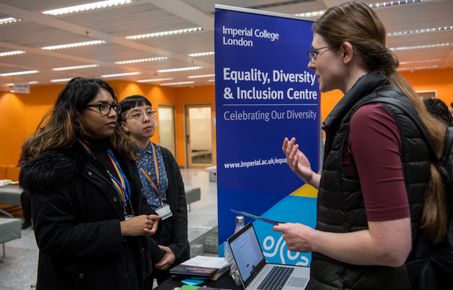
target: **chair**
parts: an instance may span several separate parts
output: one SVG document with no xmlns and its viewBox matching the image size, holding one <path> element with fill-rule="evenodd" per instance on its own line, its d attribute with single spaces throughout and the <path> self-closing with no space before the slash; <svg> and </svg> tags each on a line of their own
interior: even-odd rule
<svg viewBox="0 0 453 290">
<path fill-rule="evenodd" d="M 6 218 L 0 217 L 0 242 L 2 245 L 2 255 L 0 259 L 0 261 L 4 259 L 6 255 L 5 244 L 5 243 L 15 239 L 21 238 L 21 223 L 20 219 L 14 218 Z"/>
</svg>

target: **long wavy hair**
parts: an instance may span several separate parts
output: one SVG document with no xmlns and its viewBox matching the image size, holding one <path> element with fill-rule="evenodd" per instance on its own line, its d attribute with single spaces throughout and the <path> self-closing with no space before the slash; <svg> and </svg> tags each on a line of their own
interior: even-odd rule
<svg viewBox="0 0 453 290">
<path fill-rule="evenodd" d="M 34 134 L 23 145 L 20 161 L 24 162 L 28 160 L 33 159 L 41 153 L 52 149 L 67 148 L 73 146 L 78 138 L 85 139 L 86 134 L 81 121 L 81 113 L 86 107 L 96 96 L 100 89 L 104 89 L 111 94 L 115 102 L 117 102 L 117 98 L 114 91 L 110 85 L 104 81 L 99 79 L 92 79 L 77 77 L 70 80 L 60 94 L 52 110 L 47 113 L 40 122 Z M 111 146 L 120 154 L 131 159 L 135 159 L 135 145 L 118 127 L 110 138 Z"/>
<path fill-rule="evenodd" d="M 354 1 L 330 8 L 313 24 L 313 32 L 321 35 L 332 49 L 339 49 L 345 41 L 351 43 L 354 53 L 360 57 L 368 71 L 381 71 L 386 75 L 390 82 L 399 88 L 410 101 L 418 112 L 428 131 L 435 149 L 439 157 L 443 149 L 446 128 L 444 124 L 428 113 L 421 99 L 407 82 L 396 70 L 399 64 L 397 57 L 386 47 L 386 32 L 383 24 L 374 11 L 367 5 L 360 2 Z M 441 242 L 445 237 L 447 230 L 447 219 L 445 205 L 445 191 L 440 171 L 433 162 L 430 169 L 431 174 L 423 210 L 421 222 L 421 228 L 426 237 L 435 243 Z"/>
</svg>

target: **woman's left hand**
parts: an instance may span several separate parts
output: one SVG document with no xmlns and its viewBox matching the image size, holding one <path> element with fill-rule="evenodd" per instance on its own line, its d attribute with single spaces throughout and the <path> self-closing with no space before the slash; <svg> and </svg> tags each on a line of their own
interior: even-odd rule
<svg viewBox="0 0 453 290">
<path fill-rule="evenodd" d="M 163 258 L 157 263 L 155 265 L 156 268 L 160 270 L 166 270 L 173 264 L 176 259 L 176 257 L 171 248 L 165 246 L 159 245 L 159 248 L 165 252 L 165 254 Z"/>
<path fill-rule="evenodd" d="M 292 251 L 303 252 L 307 252 L 314 251 L 313 241 L 313 237 L 315 230 L 305 225 L 298 223 L 286 223 L 282 224 L 274 225 L 273 230 L 282 233 L 287 245 L 288 249 Z"/>
</svg>

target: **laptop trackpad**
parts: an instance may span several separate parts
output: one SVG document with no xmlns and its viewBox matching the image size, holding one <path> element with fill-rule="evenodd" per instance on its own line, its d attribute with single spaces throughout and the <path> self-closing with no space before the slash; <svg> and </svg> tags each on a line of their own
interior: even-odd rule
<svg viewBox="0 0 453 290">
<path fill-rule="evenodd" d="M 307 278 L 297 277 L 290 277 L 289 282 L 288 280 L 287 286 L 292 287 L 305 287 L 307 283 L 308 279 Z"/>
</svg>

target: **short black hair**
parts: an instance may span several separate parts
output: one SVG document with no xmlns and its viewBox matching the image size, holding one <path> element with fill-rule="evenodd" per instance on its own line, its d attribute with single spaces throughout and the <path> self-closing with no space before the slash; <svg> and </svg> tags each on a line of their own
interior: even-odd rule
<svg viewBox="0 0 453 290">
<path fill-rule="evenodd" d="M 447 105 L 441 100 L 437 98 L 426 98 L 423 100 L 426 107 L 427 111 L 439 119 L 444 122 L 449 126 L 453 124 L 453 118 L 451 113 L 449 110 Z"/>
<path fill-rule="evenodd" d="M 127 97 L 119 103 L 119 104 L 121 108 L 121 114 L 119 114 L 119 122 L 121 122 L 125 120 L 125 116 L 127 112 L 128 111 L 133 108 L 145 105 L 147 106 L 151 106 L 152 108 L 152 104 L 145 96 L 141 95 L 132 95 Z"/>
</svg>

